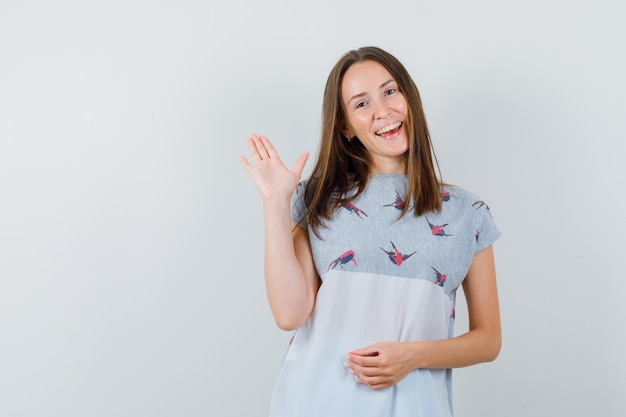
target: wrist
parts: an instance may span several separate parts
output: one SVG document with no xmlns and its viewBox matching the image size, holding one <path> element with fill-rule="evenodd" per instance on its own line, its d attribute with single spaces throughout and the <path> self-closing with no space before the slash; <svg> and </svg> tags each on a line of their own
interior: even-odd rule
<svg viewBox="0 0 626 417">
<path fill-rule="evenodd" d="M 411 363 L 412 369 L 420 369 L 429 368 L 428 356 L 427 349 L 428 344 L 425 342 L 418 341 L 416 342 L 408 342 L 410 346 L 411 354 Z"/>
<path fill-rule="evenodd" d="M 291 215 L 290 198 L 280 197 L 273 197 L 271 198 L 263 199 L 263 210 L 265 221 L 274 227 L 278 224 L 283 224 L 291 225 Z"/>
</svg>

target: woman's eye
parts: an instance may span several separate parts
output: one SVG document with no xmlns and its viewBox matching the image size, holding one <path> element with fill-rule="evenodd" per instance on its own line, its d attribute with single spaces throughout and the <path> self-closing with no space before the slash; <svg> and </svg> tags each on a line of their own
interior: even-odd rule
<svg viewBox="0 0 626 417">
<path fill-rule="evenodd" d="M 389 89 L 385 91 L 385 95 L 390 95 L 395 93 L 396 91 L 397 90 L 392 88 L 390 89 Z"/>
<path fill-rule="evenodd" d="M 357 103 L 355 107 L 358 108 L 364 107 L 366 104 L 366 102 L 360 102 L 358 103 Z"/>
</svg>

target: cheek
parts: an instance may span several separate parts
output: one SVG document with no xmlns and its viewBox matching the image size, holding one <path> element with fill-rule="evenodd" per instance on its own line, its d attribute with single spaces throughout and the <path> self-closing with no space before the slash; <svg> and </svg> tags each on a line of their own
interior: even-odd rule
<svg viewBox="0 0 626 417">
<path fill-rule="evenodd" d="M 360 118 L 355 116 L 350 116 L 346 121 L 346 126 L 354 133 L 363 129 L 363 122 Z"/>
<path fill-rule="evenodd" d="M 401 111 L 405 114 L 407 114 L 408 110 L 408 104 L 405 98 L 404 97 L 400 97 L 402 98 L 399 101 L 398 106 L 400 110 Z"/>
<path fill-rule="evenodd" d="M 367 126 L 372 119 L 372 117 L 370 113 L 366 112 L 361 112 L 353 117 L 353 124 L 363 127 Z"/>
</svg>

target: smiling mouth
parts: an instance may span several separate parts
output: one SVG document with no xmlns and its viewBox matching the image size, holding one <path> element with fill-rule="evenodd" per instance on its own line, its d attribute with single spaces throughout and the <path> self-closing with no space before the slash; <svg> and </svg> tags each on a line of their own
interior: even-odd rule
<svg viewBox="0 0 626 417">
<path fill-rule="evenodd" d="M 402 122 L 399 122 L 392 124 L 380 129 L 374 133 L 377 134 L 375 135 L 381 136 L 387 133 L 394 132 L 399 129 L 402 125 Z"/>
</svg>

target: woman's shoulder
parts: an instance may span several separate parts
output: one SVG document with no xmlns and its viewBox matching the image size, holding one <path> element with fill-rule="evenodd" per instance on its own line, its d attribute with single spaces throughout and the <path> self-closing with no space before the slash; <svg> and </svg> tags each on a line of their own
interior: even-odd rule
<svg viewBox="0 0 626 417">
<path fill-rule="evenodd" d="M 441 194 L 444 204 L 447 202 L 455 202 L 463 206 L 473 207 L 474 209 L 486 206 L 485 202 L 480 195 L 473 191 L 463 187 L 455 185 L 444 185 Z"/>
<path fill-rule="evenodd" d="M 472 200 L 479 197 L 476 193 L 466 188 L 456 185 L 449 185 L 447 184 L 443 186 L 442 196 L 445 199 L 446 196 L 462 200 L 468 200 L 466 201 Z"/>
</svg>

